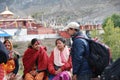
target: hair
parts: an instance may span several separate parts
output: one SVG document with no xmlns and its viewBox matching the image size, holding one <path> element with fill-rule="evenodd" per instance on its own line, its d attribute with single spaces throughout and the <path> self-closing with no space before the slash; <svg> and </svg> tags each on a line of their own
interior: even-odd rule
<svg viewBox="0 0 120 80">
<path fill-rule="evenodd" d="M 12 42 L 10 40 L 6 39 L 5 40 L 3 43 L 3 44 L 7 44 L 5 43 L 8 42 L 10 43 L 10 50 L 14 49 L 13 48 Z"/>
<path fill-rule="evenodd" d="M 38 42 L 38 39 L 37 38 L 33 38 L 28 46 L 28 48 L 32 48 L 32 44 L 33 46 L 37 40 Z"/>
<path fill-rule="evenodd" d="M 66 40 L 63 38 L 58 38 L 57 40 L 56 38 L 55 45 L 57 45 L 57 41 L 59 40 L 65 44 L 66 44 Z"/>
</svg>

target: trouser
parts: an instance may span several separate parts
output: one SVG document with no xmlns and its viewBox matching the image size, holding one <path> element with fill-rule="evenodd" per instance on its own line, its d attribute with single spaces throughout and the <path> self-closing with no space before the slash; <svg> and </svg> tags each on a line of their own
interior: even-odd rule
<svg viewBox="0 0 120 80">
<path fill-rule="evenodd" d="M 91 74 L 86 74 L 82 75 L 78 75 L 77 77 L 77 80 L 91 80 Z"/>
<path fill-rule="evenodd" d="M 48 80 L 47 75 L 45 78 L 45 72 L 41 72 L 39 73 L 35 76 L 33 76 L 29 73 L 26 74 L 24 80 Z"/>
</svg>

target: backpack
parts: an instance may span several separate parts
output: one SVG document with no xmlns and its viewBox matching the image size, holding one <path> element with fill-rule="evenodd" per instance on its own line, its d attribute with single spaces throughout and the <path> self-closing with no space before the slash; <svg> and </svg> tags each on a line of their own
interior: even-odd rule
<svg viewBox="0 0 120 80">
<path fill-rule="evenodd" d="M 102 74 L 101 75 L 100 80 L 120 80 L 120 58 L 118 59 L 110 65 L 106 67 Z"/>
<path fill-rule="evenodd" d="M 98 75 L 102 75 L 101 74 L 105 68 L 107 66 L 108 66 L 110 60 L 110 56 L 109 49 L 107 47 L 100 43 L 90 39 L 85 39 L 87 38 L 80 37 L 81 38 L 87 41 L 89 46 L 90 53 L 88 55 L 84 55 L 85 59 L 86 58 L 91 69 L 93 74 L 93 77 L 97 77 Z M 79 36 L 77 37 L 79 38 Z"/>
</svg>

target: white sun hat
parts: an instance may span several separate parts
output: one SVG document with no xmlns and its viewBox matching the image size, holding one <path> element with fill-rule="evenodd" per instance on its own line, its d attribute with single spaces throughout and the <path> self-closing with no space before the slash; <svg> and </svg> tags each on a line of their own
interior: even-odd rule
<svg viewBox="0 0 120 80">
<path fill-rule="evenodd" d="M 70 28 L 76 29 L 80 29 L 80 25 L 76 22 L 71 22 L 63 29 L 66 30 Z"/>
</svg>

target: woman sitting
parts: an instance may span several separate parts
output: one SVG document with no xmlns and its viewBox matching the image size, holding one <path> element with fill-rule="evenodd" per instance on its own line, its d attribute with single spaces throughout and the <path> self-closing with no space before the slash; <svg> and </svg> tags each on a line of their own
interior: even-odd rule
<svg viewBox="0 0 120 80">
<path fill-rule="evenodd" d="M 20 55 L 17 51 L 13 50 L 13 46 L 11 41 L 7 39 L 3 42 L 5 46 L 9 53 L 8 52 L 9 58 L 9 59 L 5 65 L 6 75 L 7 80 L 12 80 L 16 79 L 16 74 L 18 73 L 19 67 L 19 55 Z"/>
<path fill-rule="evenodd" d="M 31 40 L 31 43 L 29 47 L 28 45 L 28 48 L 25 52 L 23 56 L 23 61 L 24 71 L 24 75 L 23 76 L 24 80 L 47 80 L 48 79 L 46 75 L 46 72 L 48 64 L 48 57 L 46 52 L 42 46 L 41 48 L 39 41 L 35 38 Z"/>
<path fill-rule="evenodd" d="M 65 44 L 65 40 L 62 38 L 58 38 L 55 43 L 56 45 L 56 46 L 52 52 L 49 59 L 48 69 L 50 74 L 49 76 L 49 80 L 70 80 L 71 79 L 71 75 L 70 71 L 72 67 L 72 64 L 70 54 L 69 49 Z"/>
</svg>

